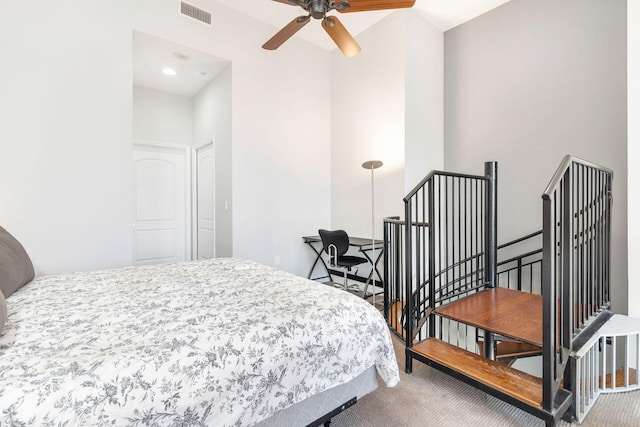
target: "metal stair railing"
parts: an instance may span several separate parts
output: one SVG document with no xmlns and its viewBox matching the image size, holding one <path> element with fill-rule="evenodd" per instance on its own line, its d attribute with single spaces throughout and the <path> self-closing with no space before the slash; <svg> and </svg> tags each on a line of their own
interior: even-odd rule
<svg viewBox="0 0 640 427">
<path fill-rule="evenodd" d="M 404 300 L 402 327 L 407 349 L 406 372 L 411 373 L 413 341 L 442 336 L 453 329 L 435 318 L 433 310 L 446 301 L 466 296 L 481 289 L 500 286 L 527 292 L 541 293 L 543 297 L 543 390 L 542 409 L 553 416 L 546 420 L 554 423 L 558 413 L 567 409 L 571 388 L 579 382 L 574 377 L 575 369 L 569 369 L 571 351 L 579 349 L 597 333 L 599 327 L 610 318 L 611 197 L 612 171 L 608 169 L 574 157 L 566 156 L 543 194 L 543 230 L 497 247 L 496 188 L 497 167 L 495 162 L 485 163 L 485 177 L 433 171 L 405 197 L 405 222 L 395 218 L 385 222 L 385 246 L 385 266 L 385 306 Z M 543 242 L 526 251 L 514 251 L 514 245 L 541 238 Z M 485 356 L 493 359 L 493 334 L 487 334 L 484 339 Z M 497 262 L 498 250 L 508 253 Z M 460 336 L 460 328 L 452 334 Z M 560 390 L 562 381 L 566 390 Z"/>
<path fill-rule="evenodd" d="M 384 316 L 393 332 L 405 339 L 405 331 L 404 327 L 405 315 L 404 305 L 406 300 L 404 282 L 404 270 L 405 266 L 404 255 L 404 245 L 403 243 L 405 222 L 398 217 L 388 217 L 383 220 L 383 242 L 384 247 L 383 254 L 383 282 L 384 286 L 383 301 L 383 310 Z"/>
<path fill-rule="evenodd" d="M 406 338 L 405 330 L 407 317 L 405 307 L 405 275 L 404 232 L 405 222 L 397 217 L 384 218 L 384 315 L 388 322 L 392 332 L 404 339 Z M 537 294 L 541 294 L 542 262 L 542 229 L 498 246 L 497 278 L 498 286 Z M 421 330 L 416 326 L 422 323 L 428 312 L 430 296 L 421 289 L 428 286 L 428 280 L 418 285 L 413 294 L 413 307 L 414 315 L 410 316 L 414 323 L 414 339 Z M 447 292 L 446 289 L 456 289 L 456 282 L 465 281 L 471 277 L 482 275 L 483 266 L 476 260 L 479 270 L 474 270 L 455 278 L 452 283 L 445 282 L 443 287 L 435 289 L 436 303 L 440 305 L 459 296 L 460 292 Z M 473 254 L 465 259 L 436 273 L 436 278 L 449 271 L 476 259 L 480 259 L 484 252 Z M 414 223 L 413 227 L 428 227 L 427 223 Z M 466 294 L 473 289 L 462 286 L 461 292 Z M 416 299 L 419 293 L 425 296 L 420 300 Z"/>
<path fill-rule="evenodd" d="M 572 156 L 565 156 L 542 196 L 543 204 L 543 407 L 548 410 L 553 409 L 554 400 L 562 380 L 566 388 L 572 384 L 572 369 L 567 369 L 571 350 L 581 347 L 611 315 L 610 310 L 611 189 L 613 172 L 606 168 Z"/>
<path fill-rule="evenodd" d="M 405 311 L 409 318 L 405 323 L 406 348 L 411 348 L 415 340 L 419 341 L 431 337 L 444 337 L 450 342 L 452 338 L 458 340 L 457 345 L 463 348 L 473 345 L 475 350 L 475 328 L 435 316 L 432 311 L 446 300 L 461 298 L 485 288 L 496 286 L 495 260 L 496 256 L 496 187 L 497 165 L 494 161 L 485 164 L 485 176 L 480 176 L 434 171 L 427 175 L 405 198 L 405 223 L 412 226 L 404 226 L 405 296 Z M 406 370 L 411 373 L 413 359 L 407 351 Z M 493 342 L 492 333 L 485 337 L 485 342 Z M 422 320 L 414 324 L 414 315 Z M 414 314 L 416 304 L 420 310 Z"/>
<path fill-rule="evenodd" d="M 543 231 L 539 230 L 508 242 L 498 246 L 498 253 L 497 272 L 498 286 L 536 294 L 542 294 L 542 237 Z"/>
</svg>

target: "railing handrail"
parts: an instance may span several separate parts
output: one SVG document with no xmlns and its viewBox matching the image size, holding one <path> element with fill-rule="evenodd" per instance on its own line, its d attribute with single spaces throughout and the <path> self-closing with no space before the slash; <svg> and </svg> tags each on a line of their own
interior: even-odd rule
<svg viewBox="0 0 640 427">
<path fill-rule="evenodd" d="M 479 179 L 486 180 L 490 179 L 486 176 L 481 176 L 469 174 L 454 173 L 452 172 L 433 170 L 422 179 L 403 199 L 405 203 L 409 201 L 420 189 L 424 187 L 427 182 L 436 175 L 462 178 Z"/>
<path fill-rule="evenodd" d="M 533 255 L 538 254 L 543 252 L 543 248 L 539 248 L 520 255 L 515 256 L 506 260 L 501 261 L 497 263 L 497 266 L 501 266 L 518 260 L 526 258 Z"/>
<path fill-rule="evenodd" d="M 604 316 L 609 303 L 610 269 L 610 235 L 611 182 L 613 171 L 600 165 L 567 154 L 563 159 L 542 196 L 543 204 L 543 266 L 542 283 L 543 305 L 543 408 L 553 409 L 554 400 L 569 361 L 569 355 L 576 339 Z M 576 386 L 565 382 L 565 388 Z"/>
<path fill-rule="evenodd" d="M 498 250 L 521 242 L 529 239 L 538 235 L 542 235 L 543 234 L 543 230 L 539 230 L 529 234 L 505 243 L 498 245 L 497 248 Z"/>
<path fill-rule="evenodd" d="M 401 220 L 399 216 L 389 216 L 391 217 L 387 217 L 383 218 L 383 222 L 388 223 L 402 225 L 404 225 L 404 220 Z"/>
<path fill-rule="evenodd" d="M 436 278 L 451 270 L 465 263 L 484 256 L 484 252 L 482 251 L 476 254 L 472 254 L 467 257 L 452 264 L 442 269 L 435 274 Z M 540 253 L 542 253 L 542 247 L 513 257 L 506 260 L 499 261 L 496 265 L 499 266 Z M 498 250 L 526 240 L 532 237 L 542 234 L 542 230 L 534 232 L 520 238 L 515 239 L 509 242 L 499 245 Z M 386 222 L 404 225 L 405 221 L 386 221 Z M 422 288 L 428 284 L 428 280 L 418 286 L 418 289 Z M 460 280 L 453 280 L 442 286 L 444 287 L 453 283 Z M 475 273 L 475 270 L 457 279 L 459 279 Z M 415 223 L 411 225 L 416 225 Z"/>
<path fill-rule="evenodd" d="M 383 223 L 387 223 L 399 225 L 405 225 L 405 221 L 403 220 L 397 219 L 400 217 L 388 217 L 383 219 Z M 419 226 L 428 227 L 429 223 L 428 222 L 424 222 L 412 221 L 411 225 L 414 226 Z"/>
<path fill-rule="evenodd" d="M 574 162 L 575 163 L 590 167 L 610 174 L 613 178 L 613 170 L 603 166 L 577 157 L 570 155 L 566 155 L 563 159 L 542 195 L 543 200 L 549 200 L 551 195 L 561 182 L 564 175 Z"/>
<path fill-rule="evenodd" d="M 481 267 L 479 270 L 474 270 L 443 284 L 438 288 L 436 288 L 436 293 L 441 293 L 442 289 L 446 289 L 452 285 L 461 281 L 466 278 L 472 277 L 477 274 L 478 271 L 484 271 Z M 506 260 L 501 261 L 497 263 L 497 267 L 538 254 L 542 253 L 544 249 L 540 248 L 513 257 Z M 461 261 L 459 261 L 441 270 L 435 274 L 436 278 L 441 276 L 448 271 L 464 263 L 480 257 L 484 255 L 484 251 L 478 254 L 472 255 Z M 428 286 L 428 280 L 420 284 L 417 288 L 415 292 L 427 286 Z M 448 298 L 442 298 L 437 300 L 434 299 L 434 302 L 439 302 L 445 299 L 450 299 Z M 523 265 L 531 264 L 539 261 L 531 261 L 531 262 Z M 463 293 L 467 293 L 466 289 Z M 447 295 L 446 293 L 441 295 Z M 509 245 L 506 244 L 502 246 Z"/>
</svg>

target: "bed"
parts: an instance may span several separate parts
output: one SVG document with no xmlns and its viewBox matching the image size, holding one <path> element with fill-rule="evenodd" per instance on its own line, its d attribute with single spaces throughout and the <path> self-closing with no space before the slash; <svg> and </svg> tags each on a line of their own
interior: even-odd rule
<svg viewBox="0 0 640 427">
<path fill-rule="evenodd" d="M 133 267 L 112 270 L 45 276 L 32 280 L 6 298 L 6 323 L 0 333 L 0 425 L 154 425 L 233 426 L 306 425 L 344 398 L 369 392 L 377 385 L 375 371 L 390 388 L 399 381 L 398 367 L 386 322 L 373 306 L 354 295 L 249 261 L 227 258 L 174 264 Z"/>
</svg>

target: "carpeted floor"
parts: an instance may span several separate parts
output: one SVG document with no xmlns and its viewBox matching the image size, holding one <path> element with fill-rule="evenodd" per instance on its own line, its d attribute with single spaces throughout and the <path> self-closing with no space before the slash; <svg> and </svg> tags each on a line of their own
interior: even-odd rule
<svg viewBox="0 0 640 427">
<path fill-rule="evenodd" d="M 414 361 L 412 375 L 404 374 L 404 344 L 394 335 L 393 339 L 400 370 L 400 382 L 395 388 L 387 388 L 381 380 L 377 390 L 361 399 L 356 405 L 332 419 L 331 427 L 422 426 L 545 426 L 543 421 L 523 411 L 421 363 Z M 635 427 L 640 426 L 640 390 L 635 392 L 601 395 L 581 426 L 590 427 L 596 426 Z M 558 426 L 566 427 L 570 425 L 561 421 Z"/>
</svg>

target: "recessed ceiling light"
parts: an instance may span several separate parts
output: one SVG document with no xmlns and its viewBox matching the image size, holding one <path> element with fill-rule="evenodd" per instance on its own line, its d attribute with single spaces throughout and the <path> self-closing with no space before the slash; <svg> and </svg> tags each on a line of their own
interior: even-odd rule
<svg viewBox="0 0 640 427">
<path fill-rule="evenodd" d="M 189 54 L 188 54 L 184 52 L 176 51 L 177 52 L 173 52 L 173 56 L 181 60 L 187 60 L 190 58 Z"/>
<path fill-rule="evenodd" d="M 168 68 L 165 68 L 161 71 L 166 75 L 170 76 L 174 76 L 176 75 L 176 71 L 174 69 L 170 68 L 166 67 Z"/>
</svg>

